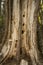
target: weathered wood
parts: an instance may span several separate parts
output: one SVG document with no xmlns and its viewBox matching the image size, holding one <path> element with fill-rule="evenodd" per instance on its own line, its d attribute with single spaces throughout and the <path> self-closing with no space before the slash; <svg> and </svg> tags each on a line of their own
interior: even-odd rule
<svg viewBox="0 0 43 65">
<path fill-rule="evenodd" d="M 8 55 L 6 51 L 6 55 L 7 55 L 6 59 L 10 58 L 10 60 L 13 56 L 14 57 L 13 61 L 14 59 L 14 63 L 13 64 L 16 65 L 14 64 L 19 65 L 43 65 L 43 63 L 42 58 L 40 57 L 42 57 L 38 48 L 38 45 L 37 40 L 38 42 L 37 37 L 38 39 L 37 34 L 37 26 L 38 22 L 37 24 L 38 20 L 38 18 L 37 20 L 38 15 L 39 2 L 41 2 L 39 0 L 35 1 L 37 0 L 13 0 L 13 8 L 12 9 L 13 9 L 11 13 L 10 9 L 11 10 L 11 1 L 10 0 L 8 1 L 9 5 L 8 3 L 9 9 L 8 7 L 9 10 L 6 9 L 6 14 L 8 10 L 9 15 L 8 13 L 7 15 L 9 18 L 6 17 L 6 21 L 8 18 L 9 23 L 11 22 L 13 24 L 9 24 L 9 29 L 8 28 L 9 33 L 8 34 L 10 35 L 7 36 L 8 40 L 7 39 L 8 43 L 8 46 L 10 46 L 10 49 L 7 50 L 9 50 Z M 12 61 L 11 59 L 10 63 L 11 61 Z M 6 65 L 6 63 L 4 64 Z M 8 64 L 10 65 L 12 64 L 10 64 Z M 7 5 L 7 2 L 6 3 Z M 5 55 L 4 56 L 5 58 Z M 41 58 L 41 61 L 40 59 Z"/>
</svg>

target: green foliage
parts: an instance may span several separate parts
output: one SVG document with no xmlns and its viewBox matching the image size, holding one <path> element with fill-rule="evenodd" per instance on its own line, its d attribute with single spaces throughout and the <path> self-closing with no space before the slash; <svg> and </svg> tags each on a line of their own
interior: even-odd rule
<svg viewBox="0 0 43 65">
<path fill-rule="evenodd" d="M 40 8 L 38 14 L 38 19 L 39 23 L 43 25 L 43 0 L 40 0 L 40 5 L 39 6 Z"/>
</svg>

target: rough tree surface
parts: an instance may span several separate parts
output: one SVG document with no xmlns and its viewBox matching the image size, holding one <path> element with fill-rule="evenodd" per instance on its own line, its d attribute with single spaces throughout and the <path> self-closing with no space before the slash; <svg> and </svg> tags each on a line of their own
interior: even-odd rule
<svg viewBox="0 0 43 65">
<path fill-rule="evenodd" d="M 0 65 L 43 65 L 43 11 L 43 7 L 42 0 L 2 0 L 4 3 L 5 8 L 4 6 L 5 12 L 5 32 L 4 36 L 1 41 L 0 46 Z M 40 1 L 42 5 L 42 9 L 39 8 L 41 7 L 40 6 Z M 1 5 L 0 6 L 0 13 L 1 11 Z M 40 15 L 41 9 L 42 10 L 42 11 L 41 15 Z M 0 1 L 1 4 L 1 1 L 1 0 Z M 0 14 L 1 16 L 1 12 Z"/>
</svg>

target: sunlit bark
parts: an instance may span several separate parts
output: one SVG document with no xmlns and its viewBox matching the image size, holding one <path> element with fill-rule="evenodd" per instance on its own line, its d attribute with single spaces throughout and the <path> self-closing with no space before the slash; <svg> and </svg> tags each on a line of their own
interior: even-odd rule
<svg viewBox="0 0 43 65">
<path fill-rule="evenodd" d="M 7 42 L 8 50 L 7 51 L 5 50 L 7 52 L 3 55 L 6 61 L 9 57 L 11 59 L 13 57 L 15 59 L 13 64 L 16 65 L 14 64 L 19 65 L 23 65 L 21 64 L 26 65 L 43 65 L 42 61 L 43 63 L 42 58 L 42 53 L 41 53 L 39 48 L 40 44 L 38 42 L 39 40 L 38 39 L 39 37 L 38 36 L 39 35 L 40 31 L 38 31 L 38 35 L 37 35 L 37 30 L 39 30 L 37 27 L 38 25 L 38 16 L 39 2 L 41 1 L 37 0 L 38 1 L 34 0 L 13 0 L 13 2 L 10 0 L 6 0 L 6 4 L 5 2 L 6 6 L 6 19 L 8 22 L 8 28 L 7 32 L 8 30 L 7 34 L 8 32 L 7 36 L 8 34 L 7 38 Z M 4 48 L 2 50 L 3 54 L 4 52 Z M 6 50 L 6 44 L 5 46 L 2 46 L 5 47 Z M 43 44 L 42 42 L 41 45 Z M 11 61 L 13 61 L 12 59 Z M 4 64 L 6 65 L 6 63 Z M 43 38 L 42 39 L 43 41 Z M 43 50 L 42 51 L 43 53 Z"/>
</svg>

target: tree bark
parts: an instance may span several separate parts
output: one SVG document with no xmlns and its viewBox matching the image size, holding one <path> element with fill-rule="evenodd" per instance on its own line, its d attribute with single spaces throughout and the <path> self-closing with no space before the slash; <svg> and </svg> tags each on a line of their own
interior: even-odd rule
<svg viewBox="0 0 43 65">
<path fill-rule="evenodd" d="M 8 3 L 9 8 L 7 9 L 10 9 L 5 11 L 8 11 L 9 14 L 7 14 L 9 18 L 8 19 L 9 23 L 12 23 L 10 24 L 9 25 L 9 30 L 8 28 L 9 33 L 7 33 L 11 35 L 9 36 L 8 37 L 8 45 L 10 46 L 11 45 L 9 53 L 6 58 L 6 59 L 10 58 L 10 60 L 13 56 L 13 60 L 10 61 L 10 62 L 13 61 L 15 62 L 13 64 L 16 65 L 43 65 L 43 55 L 40 51 L 40 47 L 39 49 L 40 45 L 38 41 L 40 40 L 39 36 L 40 37 L 42 38 L 41 42 L 41 46 L 42 48 L 41 49 L 43 53 L 43 40 L 42 42 L 43 38 L 38 27 L 39 27 L 41 26 L 37 24 L 39 24 L 38 21 L 38 12 L 40 1 L 40 0 L 35 1 L 37 0 L 13 0 L 13 2 L 9 0 L 8 2 L 9 4 Z M 6 61 L 6 63 L 4 65 L 6 65 L 7 62 L 7 64 L 10 65 L 12 64 L 9 64 L 8 63 L 10 63 Z M 12 6 L 12 10 L 11 7 L 11 2 L 13 3 Z"/>
</svg>

